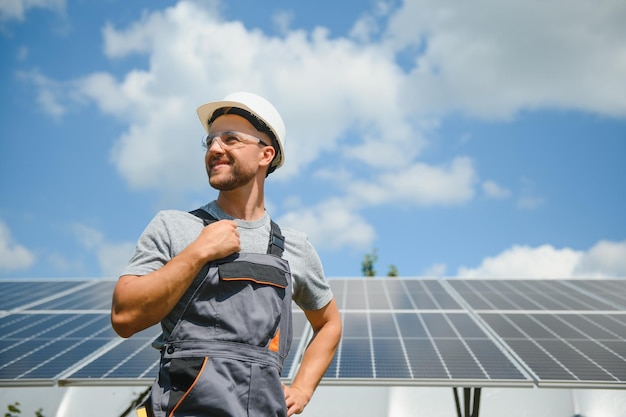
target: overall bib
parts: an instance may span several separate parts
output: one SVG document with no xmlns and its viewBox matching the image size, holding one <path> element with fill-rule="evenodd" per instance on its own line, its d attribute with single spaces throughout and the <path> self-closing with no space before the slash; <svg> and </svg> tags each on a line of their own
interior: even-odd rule
<svg viewBox="0 0 626 417">
<path fill-rule="evenodd" d="M 189 289 L 192 294 L 187 305 L 176 308 L 170 313 L 178 321 L 161 351 L 160 371 L 151 391 L 151 406 L 154 417 L 179 417 L 183 416 L 210 417 L 286 416 L 286 407 L 280 378 L 283 362 L 289 351 L 292 338 L 292 280 L 288 262 L 281 257 L 284 246 L 284 240 L 277 225 L 273 223 L 267 254 L 240 253 L 212 262 L 205 266 Z M 205 225 L 212 221 L 207 213 L 191 212 L 205 219 Z"/>
</svg>

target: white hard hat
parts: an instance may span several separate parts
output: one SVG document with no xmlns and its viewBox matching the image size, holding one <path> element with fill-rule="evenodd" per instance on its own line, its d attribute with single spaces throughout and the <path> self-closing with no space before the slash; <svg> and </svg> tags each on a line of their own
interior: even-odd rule
<svg viewBox="0 0 626 417">
<path fill-rule="evenodd" d="M 272 172 L 284 164 L 284 149 L 283 144 L 285 139 L 286 129 L 282 118 L 276 108 L 266 99 L 258 95 L 247 92 L 236 92 L 228 95 L 221 101 L 210 102 L 198 107 L 197 113 L 205 130 L 209 133 L 210 126 L 216 116 L 227 114 L 236 114 L 244 117 L 253 124 L 256 129 L 267 134 L 272 138 L 276 150 L 276 154 L 268 172 Z M 216 112 L 220 109 L 230 109 L 224 113 Z M 243 113 L 231 109 L 240 109 L 245 111 Z"/>
</svg>

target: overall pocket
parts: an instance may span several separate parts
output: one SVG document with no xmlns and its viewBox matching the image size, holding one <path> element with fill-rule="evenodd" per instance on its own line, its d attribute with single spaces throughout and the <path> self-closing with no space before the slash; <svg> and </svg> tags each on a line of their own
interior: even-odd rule
<svg viewBox="0 0 626 417">
<path fill-rule="evenodd" d="M 169 394 L 168 412 L 166 417 L 186 417 L 190 416 L 205 417 L 239 417 L 248 416 L 247 409 L 250 399 L 249 395 L 251 383 L 251 363 L 246 361 L 234 360 L 226 358 L 204 357 L 192 358 L 180 357 L 171 359 L 169 370 L 169 377 L 172 382 L 172 388 Z"/>
<path fill-rule="evenodd" d="M 245 343 L 257 346 L 265 347 L 275 335 L 281 320 L 282 309 L 288 283 L 285 272 L 273 266 L 253 263 L 245 261 L 239 261 L 219 265 L 219 286 L 217 299 L 216 339 Z"/>
<path fill-rule="evenodd" d="M 168 416 L 173 416 L 184 402 L 202 375 L 205 367 L 208 361 L 208 357 L 182 357 L 171 359 L 169 370 L 169 375 L 171 383 L 171 388 L 168 406 Z"/>
</svg>

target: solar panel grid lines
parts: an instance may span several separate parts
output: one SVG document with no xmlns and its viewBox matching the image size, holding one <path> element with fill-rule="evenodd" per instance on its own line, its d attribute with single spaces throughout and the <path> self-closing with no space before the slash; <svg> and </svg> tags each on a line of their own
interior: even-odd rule
<svg viewBox="0 0 626 417">
<path fill-rule="evenodd" d="M 584 294 L 578 291 L 572 290 L 561 282 L 555 281 L 548 281 L 550 285 L 555 287 L 551 293 L 555 299 L 560 295 L 562 299 L 561 303 L 564 310 L 592 310 L 603 309 L 608 304 L 604 301 L 600 302 L 587 294 Z"/>
<path fill-rule="evenodd" d="M 497 281 L 496 287 L 502 288 L 503 286 L 506 291 L 504 293 L 509 302 L 513 310 L 531 310 L 544 309 L 547 308 L 536 299 L 538 298 L 537 291 L 525 281 L 520 281 L 521 284 L 527 286 L 529 292 L 523 292 L 515 291 L 515 288 L 508 281 Z M 540 292 L 542 299 L 545 295 Z"/>
<path fill-rule="evenodd" d="M 67 368 L 68 364 L 76 361 L 76 357 L 81 358 L 89 352 L 94 350 L 107 343 L 112 337 L 107 316 L 105 321 L 103 316 L 67 314 L 57 315 L 39 315 L 21 314 L 25 322 L 33 318 L 37 324 L 43 324 L 47 326 L 23 326 L 34 332 L 31 337 L 21 337 L 16 331 L 4 341 L 3 345 L 11 344 L 10 349 L 2 349 L 2 366 L 0 370 L 0 385 L 7 375 L 17 381 L 24 379 L 41 379 L 54 380 Z M 54 318 L 61 318 L 60 322 Z"/>
<path fill-rule="evenodd" d="M 555 337 L 549 338 L 543 343 L 549 345 L 547 349 L 553 352 L 558 351 L 560 357 L 572 371 L 576 379 L 584 379 L 607 380 L 606 375 L 610 375 L 615 381 L 616 379 L 609 372 L 582 351 L 578 349 L 569 342 L 570 338 L 576 339 L 581 337 L 586 338 L 582 332 L 576 331 L 575 333 L 569 332 L 558 333 L 553 327 L 546 324 L 545 321 L 550 320 L 553 324 L 557 324 L 556 318 L 552 316 L 538 315 L 534 315 L 529 317 Z M 590 362 L 596 366 L 595 368 L 586 366 L 583 368 L 579 367 L 586 361 Z M 550 345 L 554 345 L 559 343 L 559 349 L 554 346 L 550 349 Z M 580 378 L 580 374 L 587 374 L 586 378 Z M 602 373 L 597 373 L 596 368 L 604 372 Z M 590 378 L 593 373 L 594 378 Z M 576 360 L 568 360 L 574 358 Z"/>
<path fill-rule="evenodd" d="M 489 342 L 471 340 L 469 344 L 476 347 L 473 351 L 480 363 L 489 369 L 488 374 L 491 378 L 502 380 L 512 380 L 517 381 L 521 380 L 530 381 L 532 373 L 529 373 L 527 369 L 516 354 L 508 350 L 505 342 L 493 331 L 491 327 L 484 322 L 470 304 L 466 298 L 469 292 L 469 285 L 461 281 L 450 279 L 448 280 L 442 280 L 442 284 L 467 312 L 468 319 L 473 325 L 471 336 L 476 336 L 477 334 L 488 335 Z M 496 307 L 486 298 L 480 293 L 471 292 L 479 297 L 481 306 L 488 306 L 487 312 Z M 457 326 L 457 328 L 463 329 L 463 337 L 468 338 L 471 334 L 467 334 L 468 324 Z M 464 284 L 462 294 L 458 293 L 459 285 L 455 286 L 451 285 L 451 282 Z M 518 304 L 506 302 L 507 307 L 516 306 Z M 488 290 L 495 294 L 495 289 L 491 288 Z"/>
<path fill-rule="evenodd" d="M 6 303 L 13 306 L 7 310 L 27 310 L 36 306 L 41 303 L 64 297 L 74 292 L 91 286 L 99 281 L 94 280 L 64 280 L 60 281 L 52 280 L 20 280 L 0 281 L 0 287 L 5 295 Z"/>
<path fill-rule="evenodd" d="M 347 280 L 330 280 L 329 284 L 333 292 L 338 309 L 342 311 L 347 302 L 348 295 L 347 286 Z M 325 373 L 325 377 L 334 379 L 332 380 L 337 380 L 339 375 L 338 374 L 340 368 L 343 348 L 343 337 L 339 343 L 335 355 Z M 345 323 L 344 321 L 345 315 L 341 313 L 342 327 L 345 328 Z"/>
<path fill-rule="evenodd" d="M 104 384 L 117 385 L 123 381 L 128 385 L 139 384 L 145 385 L 156 376 L 156 372 L 148 377 L 144 377 L 153 366 L 157 364 L 158 358 L 157 352 L 150 346 L 150 342 L 144 339 L 117 339 L 111 341 L 86 357 L 79 363 L 68 369 L 60 380 L 59 384 L 64 386 L 73 385 L 97 385 Z M 130 367 L 121 367 L 128 357 L 132 357 L 134 362 L 129 362 Z M 145 355 L 146 346 L 152 350 L 151 354 Z M 118 374 L 114 372 L 121 370 Z"/>
<path fill-rule="evenodd" d="M 11 349 L 20 344 L 22 344 L 37 338 L 46 333 L 61 327 L 61 328 L 66 324 L 77 319 L 77 316 L 70 316 L 59 322 L 44 327 L 46 328 L 40 328 L 36 325 L 43 324 L 47 324 L 47 321 L 53 321 L 51 320 L 41 319 L 23 328 L 14 331 L 6 336 L 10 340 L 15 339 L 15 343 L 10 347 Z M 19 333 L 33 328 L 38 332 L 26 337 L 19 337 Z M 6 362 L 0 365 L 0 370 L 10 364 L 12 362 Z M 40 345 L 38 349 L 42 349 L 46 345 Z M 53 341 L 59 338 L 58 337 L 51 340 Z M 7 348 L 3 350 L 10 350 Z M 18 357 L 16 360 L 22 357 Z"/>
<path fill-rule="evenodd" d="M 368 339 L 369 347 L 369 352 L 372 366 L 371 367 L 372 373 L 372 377 L 376 379 L 376 359 L 374 345 L 374 341 L 372 335 L 372 328 L 370 316 L 369 312 L 370 310 L 370 303 L 368 290 L 366 285 L 364 285 L 365 303 L 366 310 L 369 311 L 365 315 L 367 326 Z"/>
<path fill-rule="evenodd" d="M 588 297 L 592 298 L 603 304 L 607 304 L 610 309 L 622 310 L 626 310 L 626 294 L 623 293 L 617 285 L 611 285 L 613 281 L 606 280 L 607 288 L 597 285 L 598 280 L 573 280 L 571 281 L 563 281 L 563 284 L 583 294 Z"/>
<path fill-rule="evenodd" d="M 415 378 L 412 367 L 411 367 L 406 346 L 402 337 L 400 337 L 399 342 L 401 353 L 401 357 L 404 359 L 405 369 L 407 369 L 408 373 L 407 377 L 411 379 Z M 398 335 L 402 335 L 402 334 L 397 318 L 395 314 L 392 315 L 394 328 Z M 384 286 L 384 292 L 385 296 L 390 306 L 394 305 L 393 304 L 392 299 L 388 286 Z"/>
<path fill-rule="evenodd" d="M 326 385 L 511 386 L 623 388 L 626 376 L 626 280 L 531 280 L 400 278 L 357 278 L 353 279 L 330 279 L 344 326 L 344 335 L 322 383 Z M 5 289 L 18 300 L 13 309 L 0 311 L 0 365 L 11 362 L 0 370 L 0 386 L 52 384 L 67 385 L 148 385 L 158 372 L 158 351 L 150 346 L 161 330 L 157 325 L 128 339 L 121 339 L 110 329 L 110 298 L 116 280 L 24 280 L 19 282 L 0 280 L 0 289 Z M 302 311 L 294 306 L 293 345 L 284 365 L 282 377 L 286 382 L 295 375 L 312 332 Z"/>
<path fill-rule="evenodd" d="M 57 353 L 50 355 L 44 360 L 32 368 L 17 376 L 17 378 L 23 378 L 28 376 L 49 377 L 55 378 L 66 368 L 62 365 L 51 368 L 59 370 L 56 373 L 48 371 L 37 375 L 37 371 L 53 363 L 64 355 L 95 337 L 104 332 L 104 328 L 86 337 L 82 337 L 76 340 L 71 338 L 71 333 L 64 334 L 50 341 L 49 344 L 56 343 L 56 342 L 67 343 L 67 347 L 58 351 Z M 74 328 L 74 332 L 84 328 L 94 323 L 98 320 L 98 316 Z M 43 344 L 42 348 L 45 349 L 47 346 Z"/>
<path fill-rule="evenodd" d="M 612 315 L 606 317 L 610 320 L 606 323 L 596 319 L 603 317 L 592 314 L 587 314 L 583 315 L 575 314 L 560 314 L 558 319 L 565 321 L 571 326 L 577 329 L 585 328 L 585 333 L 589 339 L 593 340 L 610 339 L 619 339 L 626 341 L 623 337 L 610 329 L 609 325 L 615 322 Z M 626 334 L 626 326 L 625 328 L 624 334 Z"/>
<path fill-rule="evenodd" d="M 520 358 L 527 364 L 531 364 L 530 370 L 535 376 L 536 380 L 543 379 L 534 372 L 545 372 L 544 377 L 550 379 L 556 376 L 565 379 L 572 379 L 576 376 L 568 369 L 555 357 L 548 351 L 535 339 L 514 321 L 514 315 L 508 315 L 503 318 L 507 321 L 522 334 L 524 343 L 521 344 L 520 349 L 513 349 L 517 353 L 521 353 Z M 540 358 L 539 367 L 533 360 L 533 355 Z M 534 350 L 531 345 L 526 345 L 526 342 L 531 343 L 537 351 Z M 555 370 L 555 365 L 559 366 L 556 369 L 560 370 L 561 372 Z M 529 352 L 527 357 L 523 354 Z M 514 343 L 518 340 L 512 339 Z M 508 339 L 506 343 L 511 342 Z"/>
<path fill-rule="evenodd" d="M 389 298 L 389 302 L 392 307 L 396 310 L 413 310 L 417 309 L 415 302 L 410 296 L 405 284 L 404 280 L 391 280 L 389 285 L 386 286 L 387 291 L 386 292 Z"/>
<path fill-rule="evenodd" d="M 457 377 L 465 377 L 465 382 L 478 380 L 489 383 L 489 374 L 504 375 L 496 369 L 507 369 L 506 379 L 530 383 L 530 379 L 521 372 L 479 326 L 468 316 L 453 295 L 447 292 L 440 280 L 430 279 L 417 282 L 398 279 L 361 279 L 344 282 L 341 289 L 333 288 L 338 300 L 343 300 L 347 292 L 352 296 L 363 296 L 366 300 L 352 300 L 351 304 L 359 309 L 342 309 L 342 318 L 344 322 L 344 335 L 337 356 L 344 366 L 330 367 L 323 382 L 332 382 L 333 376 L 337 380 L 352 378 L 353 381 L 370 378 L 381 383 L 392 381 L 398 384 L 446 384 Z M 481 363 L 473 347 L 481 345 L 469 343 L 465 338 L 471 335 L 482 340 L 491 347 L 491 352 L 499 352 L 496 366 Z M 345 364 L 361 361 L 360 369 Z M 369 346 L 356 345 L 362 341 L 370 340 Z M 373 359 L 370 365 L 365 358 L 373 354 Z M 490 355 L 483 358 L 488 362 L 494 362 Z"/>
<path fill-rule="evenodd" d="M 446 280 L 445 283 L 451 287 L 452 291 L 456 292 L 462 300 L 461 303 L 466 304 L 469 309 L 479 309 L 492 310 L 496 309 L 494 302 L 495 295 L 494 295 L 493 291 L 489 291 L 485 289 L 478 291 L 474 288 L 466 281 Z M 487 297 L 486 294 L 488 294 L 492 297 Z"/>
<path fill-rule="evenodd" d="M 401 338 L 397 338 L 398 330 L 395 323 L 395 319 L 393 314 L 381 313 L 380 314 L 372 313 L 368 314 L 370 326 L 370 333 L 372 336 L 372 344 L 371 348 L 374 355 L 372 365 L 375 378 L 412 378 L 412 373 L 408 363 L 406 351 Z"/>
<path fill-rule="evenodd" d="M 482 364 L 477 358 L 475 354 L 468 344 L 465 338 L 461 336 L 457 328 L 452 323 L 447 315 L 443 313 L 443 316 L 448 322 L 455 333 L 456 336 L 462 344 L 465 349 L 469 354 L 472 360 L 477 366 L 479 368 L 483 375 L 489 378 L 489 376 Z M 464 363 L 471 363 L 471 361 L 468 361 Z"/>
<path fill-rule="evenodd" d="M 619 281 L 590 281 L 586 280 L 558 281 L 532 281 L 528 280 L 510 281 L 503 280 L 502 284 L 514 291 L 516 290 L 526 297 L 540 291 L 544 293 L 539 308 L 558 310 L 497 311 L 505 316 L 522 313 L 535 318 L 535 322 L 525 321 L 526 334 L 521 333 L 512 326 L 502 328 L 502 320 L 495 326 L 493 316 L 481 315 L 494 328 L 500 327 L 495 335 L 508 342 L 509 349 L 520 358 L 519 362 L 526 365 L 526 369 L 541 369 L 541 372 L 533 373 L 535 380 L 542 385 L 568 385 L 568 380 L 585 381 L 592 386 L 591 375 L 600 384 L 623 381 L 624 355 L 618 355 L 616 351 L 626 349 L 622 339 L 618 340 L 601 341 L 602 337 L 615 338 L 616 333 L 626 334 L 620 323 L 617 330 L 610 332 L 607 328 L 619 318 L 615 309 L 621 306 L 607 301 L 602 295 L 610 293 L 612 298 L 619 300 L 625 292 Z M 562 361 L 571 361 L 572 356 L 577 360 L 559 371 L 549 367 L 559 366 L 549 359 L 549 355 L 560 357 L 563 353 Z M 529 347 L 527 343 L 536 343 L 535 347 L 544 351 L 541 355 Z M 526 339 L 536 338 L 530 342 L 510 341 L 516 337 Z M 579 285 L 591 287 L 592 291 L 580 292 Z M 584 322 L 594 323 L 583 331 L 581 327 Z M 526 306 L 513 303 L 508 308 L 522 307 Z M 542 323 L 536 323 L 537 317 L 541 317 Z M 492 289 L 499 285 L 495 279 Z M 473 289 L 478 286 L 472 281 Z M 480 310 L 482 314 L 489 310 Z M 529 367 L 527 362 L 535 366 Z M 525 322 L 518 318 L 518 322 Z"/>
<path fill-rule="evenodd" d="M 444 374 L 445 378 L 451 378 L 452 376 L 448 365 L 442 356 L 442 353 L 437 344 L 433 343 L 434 339 L 431 331 L 430 326 L 427 325 L 423 314 L 418 314 L 418 318 L 420 325 L 424 330 L 427 338 L 433 350 L 438 362 L 441 364 L 441 368 L 446 373 Z M 414 361 L 414 365 L 421 366 L 419 362 Z M 431 378 L 436 376 L 431 374 Z M 416 371 L 416 374 L 419 375 L 419 372 Z M 441 378 L 441 374 L 437 376 Z"/>
<path fill-rule="evenodd" d="M 610 332 L 604 332 L 603 336 L 610 339 L 596 339 L 588 330 L 598 329 L 586 317 L 582 319 L 573 314 L 563 314 L 555 315 L 543 313 L 531 314 L 513 314 L 485 313 L 480 316 L 491 325 L 514 353 L 520 358 L 520 362 L 526 365 L 539 386 L 570 386 L 579 381 L 590 387 L 620 388 L 626 380 L 626 344 L 621 337 L 618 341 Z M 515 329 L 518 335 L 508 329 L 503 330 L 501 321 L 493 319 L 499 315 Z M 591 314 L 590 317 L 597 319 L 601 315 Z M 573 321 L 579 325 L 572 327 Z M 588 324 L 585 329 L 582 323 Z"/>
<path fill-rule="evenodd" d="M 586 310 L 590 311 L 600 309 L 614 310 L 615 308 L 602 299 L 583 292 L 575 287 L 576 280 L 485 280 L 475 279 L 471 280 L 450 279 L 446 280 L 469 306 L 475 310 L 548 310 L 552 311 L 565 310 Z"/>
<path fill-rule="evenodd" d="M 281 376 L 284 381 L 291 381 L 295 377 L 295 373 L 298 368 L 297 363 L 299 363 L 307 343 L 312 336 L 312 330 L 303 312 L 296 307 L 292 308 L 292 318 L 293 338 L 291 348 L 284 362 Z"/>
<path fill-rule="evenodd" d="M 37 310 L 91 310 L 110 311 L 113 291 L 115 282 L 109 281 L 101 281 L 99 282 L 93 282 L 90 286 L 78 288 L 62 297 L 56 297 L 51 300 L 43 300 L 31 308 Z"/>
<path fill-rule="evenodd" d="M 460 310 L 462 309 L 458 302 L 443 286 L 443 280 L 431 279 L 429 280 L 422 280 L 416 281 L 427 288 L 430 296 L 435 300 L 435 304 L 437 307 L 437 309 L 446 310 Z"/>
<path fill-rule="evenodd" d="M 112 375 L 118 374 L 120 369 L 121 369 L 129 365 L 127 364 L 135 365 L 138 363 L 132 360 L 144 349 L 152 349 L 152 341 L 134 340 L 138 346 L 131 350 L 129 354 L 119 362 L 113 364 L 113 367 L 102 375 L 103 380 Z M 138 378 L 143 378 L 154 365 L 157 362 L 153 360 L 154 361 L 150 361 L 148 367 L 141 367 L 139 373 L 134 372 L 130 372 L 130 375 L 134 375 L 138 374 Z"/>
</svg>

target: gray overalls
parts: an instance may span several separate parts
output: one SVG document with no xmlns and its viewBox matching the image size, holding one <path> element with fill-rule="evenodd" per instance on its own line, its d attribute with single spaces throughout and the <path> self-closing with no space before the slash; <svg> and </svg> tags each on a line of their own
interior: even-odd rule
<svg viewBox="0 0 626 417">
<path fill-rule="evenodd" d="M 155 417 L 175 417 L 188 416 L 203 417 L 286 416 L 286 406 L 280 378 L 283 362 L 289 351 L 292 338 L 292 319 L 291 315 L 292 281 L 288 262 L 281 257 L 284 246 L 284 240 L 277 225 L 272 222 L 272 232 L 267 254 L 238 253 L 206 265 L 188 290 L 194 293 L 187 305 L 174 310 L 169 314 L 179 318 L 161 352 L 160 370 L 151 392 L 152 411 Z M 214 220 L 205 211 L 191 213 L 203 218 L 206 224 Z"/>
</svg>

